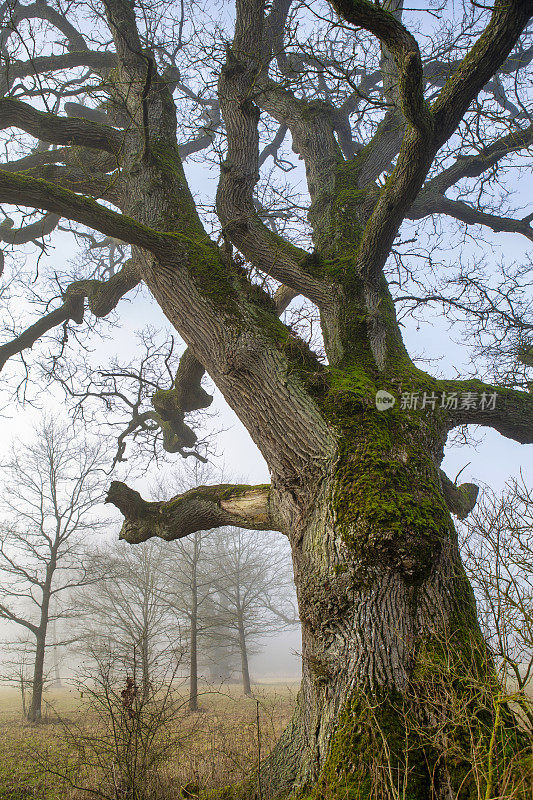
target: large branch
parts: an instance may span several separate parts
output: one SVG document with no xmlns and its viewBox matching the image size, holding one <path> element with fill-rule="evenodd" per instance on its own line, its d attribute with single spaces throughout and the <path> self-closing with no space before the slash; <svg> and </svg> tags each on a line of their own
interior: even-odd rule
<svg viewBox="0 0 533 800">
<path fill-rule="evenodd" d="M 199 486 L 173 498 L 169 501 L 151 502 L 145 501 L 138 492 L 121 482 L 112 481 L 105 502 L 115 505 L 125 518 L 119 538 L 135 544 L 156 536 L 169 541 L 182 538 L 192 533 L 228 525 L 257 530 L 280 530 L 270 510 L 270 485 L 253 486 L 224 484 L 212 486 Z"/>
<path fill-rule="evenodd" d="M 467 424 L 474 424 L 492 428 L 508 438 L 523 444 L 533 444 L 533 393 L 493 386 L 474 379 L 461 381 L 437 381 L 437 387 L 448 402 L 447 411 L 450 429 Z"/>
<path fill-rule="evenodd" d="M 3 74 L 0 74 L 0 96 L 5 93 L 14 80 L 36 75 L 43 75 L 51 72 L 67 70 L 83 66 L 95 71 L 100 71 L 115 68 L 117 59 L 114 53 L 87 51 L 81 51 L 49 56 L 38 56 L 28 61 L 9 61 L 3 69 Z"/>
<path fill-rule="evenodd" d="M 489 80 L 506 60 L 533 14 L 533 7 L 530 0 L 507 0 L 503 2 L 496 2 L 488 25 L 463 59 L 454 73 L 444 86 L 433 106 L 433 113 L 435 117 L 435 136 L 438 148 L 449 138 L 460 122 L 471 103 Z"/>
<path fill-rule="evenodd" d="M 44 316 L 12 340 L 0 346 L 0 372 L 9 358 L 31 347 L 43 335 L 54 328 L 72 319 L 77 325 L 82 323 L 84 315 L 84 302 L 87 297 L 89 310 L 97 317 L 106 316 L 117 304 L 122 297 L 139 283 L 140 275 L 130 259 L 123 266 L 116 274 L 106 281 L 92 280 L 82 280 L 71 283 L 65 291 L 62 305 L 58 308 Z"/>
<path fill-rule="evenodd" d="M 219 92 L 221 111 L 225 122 L 228 140 L 227 156 L 222 168 L 217 194 L 217 210 L 226 234 L 239 250 L 258 268 L 318 303 L 325 299 L 325 287 L 301 269 L 300 263 L 307 257 L 306 253 L 270 231 L 257 216 L 253 201 L 254 188 L 259 178 L 259 139 L 258 130 L 259 110 L 254 101 L 258 82 L 264 70 L 264 40 L 263 36 L 264 0 L 255 0 L 251 3 L 238 0 L 234 43 L 227 51 L 227 59 L 219 78 Z"/>
<path fill-rule="evenodd" d="M 41 19 L 48 22 L 60 31 L 65 37 L 69 44 L 69 49 L 82 51 L 87 49 L 87 45 L 83 36 L 68 20 L 65 15 L 56 10 L 44 2 L 37 2 L 32 4 L 24 5 L 20 3 L 13 3 L 8 23 L 3 29 L 0 38 L 0 42 L 3 48 L 7 39 L 14 31 L 21 21 L 32 19 Z"/>
<path fill-rule="evenodd" d="M 385 171 L 391 171 L 393 162 L 399 152 L 405 132 L 406 123 L 401 113 L 396 107 L 386 113 L 371 140 L 358 156 L 360 167 L 358 178 L 358 188 L 363 189 L 373 182 Z"/>
<path fill-rule="evenodd" d="M 510 153 L 528 146 L 531 142 L 531 127 L 523 130 L 517 130 L 489 145 L 478 154 L 471 156 L 460 156 L 452 166 L 442 172 L 428 184 L 442 192 L 463 177 L 477 176 L 492 166 L 501 158 Z M 374 180 L 385 170 L 390 171 L 391 164 L 399 151 L 405 128 L 405 124 L 398 109 L 393 108 L 386 115 L 364 153 L 363 165 L 360 171 L 358 183 L 360 188 L 364 188 L 369 182 Z M 457 67 L 459 62 L 439 62 L 434 61 L 423 64 L 424 82 L 435 85 L 444 86 L 448 75 Z M 514 71 L 527 65 L 533 56 L 533 47 L 528 50 L 517 53 L 507 59 L 498 71 L 498 74 Z M 492 93 L 501 105 L 513 105 L 498 95 L 492 81 L 483 86 L 483 91 Z M 372 76 L 366 76 L 361 83 L 361 87 Z M 349 111 L 355 110 L 355 105 L 350 98 L 347 102 L 354 106 Z M 518 113 L 518 109 L 513 106 L 513 117 Z"/>
<path fill-rule="evenodd" d="M 490 228 L 495 232 L 501 232 L 518 233 L 533 241 L 533 230 L 531 226 L 532 214 L 520 220 L 499 216 L 476 209 L 463 201 L 450 199 L 442 195 L 422 192 L 408 212 L 408 219 L 418 219 L 433 214 L 445 214 L 467 224 L 479 224 Z"/>
<path fill-rule="evenodd" d="M 152 404 L 156 412 L 148 417 L 158 423 L 163 433 L 163 446 L 166 451 L 172 453 L 178 452 L 185 457 L 193 455 L 201 460 L 205 460 L 197 453 L 183 449 L 193 447 L 197 440 L 195 432 L 185 422 L 185 414 L 207 408 L 211 405 L 213 398 L 203 388 L 201 384 L 206 371 L 204 367 L 188 347 L 181 356 L 173 384 L 170 389 L 156 391 L 152 397 Z M 274 298 L 277 315 L 282 314 L 295 296 L 295 292 L 282 285 L 277 291 Z M 143 424 L 143 420 L 139 417 L 124 435 L 119 444 L 119 457 L 115 460 L 120 461 L 125 448 L 125 437 Z"/>
<path fill-rule="evenodd" d="M 35 167 L 61 163 L 65 162 L 70 152 L 70 148 L 66 147 L 53 149 L 41 150 L 37 148 L 27 155 L 11 161 L 0 163 L 0 169 L 11 172 L 18 172 Z"/>
<path fill-rule="evenodd" d="M 478 177 L 494 166 L 503 158 L 513 153 L 529 147 L 533 144 L 533 124 L 522 130 L 515 130 L 511 133 L 496 140 L 475 155 L 458 157 L 454 163 L 424 185 L 410 209 L 408 215 L 409 219 L 419 219 L 432 214 L 445 214 L 469 224 L 479 224 L 487 226 L 496 232 L 506 232 L 519 233 L 532 240 L 531 216 L 517 220 L 485 212 L 475 208 L 460 200 L 449 199 L 445 195 L 446 190 L 463 178 Z"/>
<path fill-rule="evenodd" d="M 405 133 L 394 170 L 381 193 L 364 230 L 357 258 L 357 269 L 370 285 L 377 286 L 384 265 L 388 257 L 400 226 L 423 184 L 431 163 L 433 155 L 430 138 L 414 128 L 410 128 Z"/>
<path fill-rule="evenodd" d="M 362 27 L 376 36 L 386 47 L 392 56 L 396 65 L 398 76 L 398 93 L 402 112 L 409 123 L 422 133 L 426 134 L 432 127 L 429 110 L 424 99 L 422 62 L 417 41 L 395 15 L 366 0 L 332 0 L 331 4 L 346 21 L 358 27 Z"/>
<path fill-rule="evenodd" d="M 62 117 L 37 110 L 30 105 L 21 101 L 10 98 L 0 99 L 0 129 L 5 129 L 11 127 L 19 128 L 37 139 L 59 145 L 75 145 L 100 149 L 118 155 L 121 150 L 123 142 L 123 133 L 109 126 L 79 118 Z"/>
<path fill-rule="evenodd" d="M 41 219 L 28 225 L 18 228 L 10 227 L 12 220 L 4 220 L 0 225 L 0 241 L 13 245 L 17 245 L 27 243 L 48 235 L 54 231 L 60 219 L 58 215 L 51 213 L 44 215 Z"/>
<path fill-rule="evenodd" d="M 510 53 L 532 12 L 531 3 L 516 2 L 506 4 L 494 12 L 490 23 L 441 93 L 431 115 L 422 111 L 422 116 L 415 121 L 412 114 L 404 136 L 394 171 L 382 191 L 363 234 L 358 257 L 358 269 L 367 280 L 376 285 L 400 225 L 422 186 L 432 161 L 438 149 L 453 132 L 473 99 Z M 343 9 L 348 18 L 379 36 L 390 49 L 394 43 L 385 38 L 385 32 L 379 29 L 384 12 L 360 0 L 343 0 L 333 5 Z M 383 26 L 394 32 L 398 31 L 400 46 L 403 41 L 398 22 L 389 15 L 391 21 Z M 402 68 L 401 62 L 397 62 L 399 73 Z M 405 53 L 410 52 L 407 43 Z"/>
<path fill-rule="evenodd" d="M 297 97 L 286 89 L 267 79 L 261 79 L 259 83 L 255 98 L 257 105 L 290 130 L 292 139 L 292 148 L 304 161 L 308 189 L 311 201 L 308 217 L 315 233 L 315 240 L 320 244 L 316 236 L 330 225 L 324 219 L 325 214 L 330 213 L 334 194 L 336 169 L 343 160 L 343 155 L 335 136 L 335 124 L 339 115 L 334 107 L 324 102 L 308 102 Z"/>
<path fill-rule="evenodd" d="M 158 398 L 154 398 L 154 407 L 164 418 L 168 410 L 168 401 L 172 395 L 173 401 L 173 407 L 177 406 L 184 413 L 206 408 L 211 404 L 212 398 L 201 386 L 201 381 L 205 373 L 205 369 L 188 347 L 181 356 L 172 389 L 168 390 L 160 390 Z"/>
<path fill-rule="evenodd" d="M 166 249 L 169 251 L 178 244 L 173 234 L 160 233 L 137 222 L 131 218 L 106 208 L 90 198 L 82 196 L 41 179 L 28 177 L 21 174 L 13 174 L 0 170 L 0 202 L 42 209 L 62 216 L 134 245 L 161 253 Z"/>
<path fill-rule="evenodd" d="M 33 177 L 45 180 L 58 186 L 76 193 L 87 195 L 94 198 L 104 200 L 118 206 L 122 205 L 123 197 L 121 189 L 119 172 L 108 174 L 90 168 L 88 163 L 86 168 L 78 166 L 65 166 L 54 164 L 45 165 L 25 170 L 23 174 L 27 177 Z"/>
<path fill-rule="evenodd" d="M 388 50 L 394 59 L 398 75 L 398 93 L 401 109 L 406 121 L 406 128 L 394 171 L 381 193 L 363 232 L 357 260 L 357 269 L 367 283 L 367 303 L 372 313 L 381 301 L 381 294 L 378 288 L 381 271 L 389 254 L 395 237 L 408 208 L 414 200 L 426 176 L 434 154 L 432 147 L 433 134 L 433 118 L 424 100 L 422 66 L 418 44 L 412 35 L 394 15 L 364 0 L 332 0 L 332 5 L 345 20 L 374 34 Z M 359 157 L 362 165 L 366 159 L 365 150 Z"/>
</svg>

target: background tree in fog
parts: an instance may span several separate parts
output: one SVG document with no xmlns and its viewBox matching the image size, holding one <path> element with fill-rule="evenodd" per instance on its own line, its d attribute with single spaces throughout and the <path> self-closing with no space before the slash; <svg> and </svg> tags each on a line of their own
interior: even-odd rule
<svg viewBox="0 0 533 800">
<path fill-rule="evenodd" d="M 208 635 L 215 647 L 220 644 L 231 649 L 239 658 L 244 694 L 248 696 L 252 694 L 249 664 L 249 656 L 259 650 L 258 643 L 263 638 L 298 624 L 295 606 L 294 586 L 288 566 L 287 551 L 278 540 L 259 539 L 256 535 L 238 528 L 219 529 L 212 537 L 212 545 L 209 553 L 212 590 L 210 597 L 211 628 Z"/>
<path fill-rule="evenodd" d="M 314 785 L 336 797 L 367 784 L 369 757 L 376 758 L 374 796 L 396 797 L 400 789 L 389 776 L 402 776 L 401 791 L 412 798 L 446 800 L 459 791 L 489 791 L 471 784 L 475 759 L 469 742 L 489 736 L 482 720 L 494 719 L 494 704 L 487 694 L 477 696 L 474 737 L 456 736 L 458 751 L 449 762 L 447 718 L 439 719 L 440 741 L 418 720 L 433 720 L 431 665 L 419 663 L 431 651 L 435 678 L 441 679 L 439 652 L 445 638 L 456 659 L 443 691 L 457 688 L 456 673 L 491 670 L 449 512 L 465 517 L 475 500 L 475 486 L 457 487 L 439 470 L 448 435 L 464 425 L 482 424 L 521 444 L 533 443 L 533 395 L 527 391 L 533 359 L 529 258 L 492 257 L 500 242 L 532 242 L 532 215 L 515 176 L 532 161 L 530 0 L 408 8 L 399 0 L 238 1 L 153 4 L 114 0 L 61 6 L 56 0 L 26 4 L 9 0 L 2 5 L 0 121 L 5 155 L 0 170 L 4 286 L 0 300 L 10 303 L 0 355 L 17 387 L 31 392 L 31 378 L 72 377 L 73 352 L 103 320 L 143 283 L 186 346 L 172 379 L 152 393 L 163 447 L 201 458 L 188 415 L 211 403 L 202 378 L 206 373 L 247 429 L 268 464 L 270 484 L 204 486 L 153 504 L 123 482 L 112 482 L 108 498 L 125 515 L 123 537 L 134 544 L 153 536 L 175 539 L 222 525 L 281 531 L 290 541 L 303 635 L 303 683 L 294 718 L 278 748 L 262 768 L 263 796 Z M 413 355 L 411 315 L 431 319 L 434 309 L 442 310 L 473 345 L 474 366 L 443 376 Z M 59 270 L 45 249 L 58 232 L 80 246 L 76 261 Z M 360 737 L 360 730 L 389 730 L 394 741 L 392 770 L 383 769 L 383 744 Z M 127 448 L 146 433 L 132 403 Z M 383 411 L 375 405 L 378 390 L 394 395 L 396 403 Z M 200 176 L 218 176 L 216 201 Z M 514 727 L 507 749 L 521 751 L 523 740 Z M 24 263 L 24 247 L 41 258 Z"/>
<path fill-rule="evenodd" d="M 127 667 L 140 683 L 144 696 L 148 697 L 154 675 L 167 671 L 169 662 L 178 663 L 183 645 L 184 621 L 169 604 L 168 599 L 173 573 L 179 564 L 169 551 L 156 542 L 149 542 L 135 549 L 116 543 L 99 548 L 90 555 L 90 570 L 100 578 L 87 590 L 80 592 L 77 601 L 83 615 L 81 626 L 83 649 L 95 658 L 96 664 L 103 665 L 110 660 L 116 660 Z"/>
<path fill-rule="evenodd" d="M 102 498 L 102 466 L 104 454 L 100 445 L 86 441 L 81 432 L 45 418 L 33 431 L 33 440 L 13 446 L 11 458 L 2 468 L 5 479 L 1 501 L 3 520 L 0 530 L 0 618 L 24 628 L 32 639 L 33 661 L 31 684 L 32 695 L 27 717 L 33 722 L 41 719 L 45 661 L 51 625 L 78 614 L 78 608 L 70 603 L 73 590 L 92 582 L 94 577 L 88 566 L 86 547 L 87 537 L 102 525 L 96 521 L 95 506 Z"/>
<path fill-rule="evenodd" d="M 25 718 L 28 714 L 28 695 L 31 700 L 32 673 L 35 661 L 35 647 L 34 638 L 28 629 L 14 641 L 7 633 L 2 638 L 2 669 L 1 674 L 2 682 L 16 688 L 20 694 L 22 713 Z M 46 684 L 46 673 L 43 678 L 43 683 Z"/>
<path fill-rule="evenodd" d="M 183 649 L 187 651 L 187 659 L 189 674 L 189 711 L 198 711 L 198 685 L 200 652 L 205 643 L 205 634 L 213 625 L 213 617 L 209 614 L 210 600 L 213 590 L 213 578 L 206 550 L 208 534 L 203 531 L 195 531 L 191 536 L 173 543 L 168 550 L 167 565 L 170 573 L 166 592 L 166 602 L 178 619 L 182 621 Z"/>
<path fill-rule="evenodd" d="M 153 674 L 165 672 L 169 661 L 186 665 L 189 673 L 189 711 L 198 710 L 198 682 L 202 667 L 222 653 L 231 659 L 238 657 L 245 693 L 250 694 L 248 659 L 261 638 L 298 624 L 292 596 L 293 588 L 287 562 L 287 551 L 274 544 L 268 544 L 235 529 L 222 529 L 213 535 L 200 531 L 169 546 L 150 542 L 132 550 L 121 545 L 110 545 L 91 553 L 88 563 L 95 580 L 88 590 L 78 593 L 77 602 L 83 613 L 81 624 L 82 648 L 102 664 L 114 657 L 137 674 L 145 695 L 149 693 Z"/>
<path fill-rule="evenodd" d="M 214 622 L 207 608 L 211 597 L 213 584 L 211 567 L 208 554 L 210 549 L 209 539 L 207 531 L 193 531 L 191 536 L 176 541 L 168 548 L 167 559 L 168 580 L 166 602 L 181 623 L 183 653 L 187 655 L 186 660 L 189 672 L 189 695 L 188 706 L 190 711 L 196 711 L 198 707 L 198 687 L 200 654 L 199 649 L 206 643 L 200 641 Z M 160 481 L 154 493 L 160 498 L 214 479 L 216 473 L 213 465 L 203 459 L 192 459 L 193 463 L 186 462 L 178 473 L 173 475 L 173 480 Z"/>
<path fill-rule="evenodd" d="M 476 595 L 477 605 L 483 631 L 501 674 L 502 680 L 510 693 L 518 692 L 520 701 L 525 707 L 533 678 L 533 492 L 522 477 L 510 482 L 501 495 L 486 489 L 474 512 L 462 528 L 465 564 Z M 533 713 L 529 708 L 530 721 L 533 725 Z"/>
</svg>

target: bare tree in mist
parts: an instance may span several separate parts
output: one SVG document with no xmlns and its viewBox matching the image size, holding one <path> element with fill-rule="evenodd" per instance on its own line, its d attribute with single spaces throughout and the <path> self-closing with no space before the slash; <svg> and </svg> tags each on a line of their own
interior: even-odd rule
<svg viewBox="0 0 533 800">
<path fill-rule="evenodd" d="M 174 610 L 177 619 L 183 619 L 183 643 L 187 650 L 188 656 L 185 660 L 189 670 L 189 697 L 188 706 L 190 711 L 198 711 L 198 694 L 199 664 L 201 651 L 205 644 L 205 635 L 213 627 L 213 619 L 209 616 L 210 600 L 213 590 L 212 576 L 209 567 L 209 555 L 205 553 L 209 534 L 203 531 L 195 531 L 190 537 L 173 543 L 168 552 L 167 566 L 170 572 L 167 588 L 167 602 L 170 608 Z"/>
<path fill-rule="evenodd" d="M 298 625 L 295 603 L 294 586 L 290 571 L 290 558 L 286 548 L 280 548 L 279 541 L 268 541 L 241 529 L 232 527 L 214 532 L 212 547 L 209 554 L 212 591 L 210 598 L 211 629 L 208 634 L 212 643 L 229 647 L 239 658 L 244 695 L 252 695 L 249 661 L 250 655 L 259 649 L 259 641 L 288 627 Z"/>
<path fill-rule="evenodd" d="M 527 699 L 533 680 L 533 492 L 524 478 L 509 483 L 500 495 L 487 489 L 467 523 L 462 526 L 463 538 L 462 547 L 467 571 L 476 595 L 478 610 L 483 631 L 509 694 L 517 693 L 517 697 L 527 709 L 533 732 L 533 709 Z"/>
<path fill-rule="evenodd" d="M 41 720 L 45 657 L 49 643 L 50 625 L 78 614 L 78 608 L 70 604 L 71 594 L 76 588 L 91 583 L 93 579 L 86 557 L 87 536 L 102 524 L 95 520 L 94 506 L 102 499 L 103 455 L 101 447 L 85 440 L 79 432 L 45 418 L 34 430 L 32 440 L 13 447 L 10 459 L 2 468 L 5 479 L 1 500 L 3 519 L 0 530 L 0 618 L 24 628 L 33 643 L 33 670 L 28 718 L 34 722 Z"/>
<path fill-rule="evenodd" d="M 179 660 L 182 647 L 182 630 L 185 626 L 184 620 L 176 615 L 168 600 L 172 572 L 179 567 L 179 563 L 159 542 L 149 542 L 134 550 L 123 544 L 113 544 L 93 551 L 89 559 L 90 569 L 98 578 L 91 586 L 77 594 L 77 603 L 83 614 L 80 626 L 82 649 L 93 658 L 95 665 L 101 664 L 112 657 L 129 666 L 130 671 L 140 683 L 143 695 L 148 696 L 155 677 L 168 670 L 168 663 Z"/>
</svg>

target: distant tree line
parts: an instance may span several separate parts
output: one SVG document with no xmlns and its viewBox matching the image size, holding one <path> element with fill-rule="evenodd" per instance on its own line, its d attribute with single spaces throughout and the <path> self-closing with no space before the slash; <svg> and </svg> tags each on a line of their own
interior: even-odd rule
<svg viewBox="0 0 533 800">
<path fill-rule="evenodd" d="M 80 439 L 75 432 L 48 419 L 40 423 L 32 442 L 15 450 L 5 468 L 9 478 L 1 500 L 5 519 L 0 531 L 0 618 L 18 627 L 24 634 L 15 641 L 5 632 L 4 678 L 20 686 L 24 713 L 32 722 L 41 720 L 43 690 L 47 682 L 59 682 L 59 653 L 94 670 L 107 659 L 118 660 L 131 672 L 146 697 L 153 682 L 170 669 L 189 676 L 189 710 L 198 710 L 198 678 L 207 672 L 212 682 L 221 683 L 240 673 L 245 694 L 251 694 L 249 655 L 257 652 L 264 637 L 298 624 L 288 555 L 277 534 L 251 532 L 229 527 L 210 532 L 200 531 L 170 544 L 151 540 L 134 548 L 123 542 L 100 544 L 95 534 L 106 525 L 95 507 L 102 501 L 103 449 Z"/>
<path fill-rule="evenodd" d="M 286 552 L 276 540 L 265 540 L 239 528 L 222 528 L 210 533 L 197 532 L 169 547 L 167 543 L 150 541 L 133 548 L 127 544 L 107 545 L 90 555 L 94 573 L 102 576 L 95 584 L 80 591 L 78 606 L 84 611 L 79 623 L 81 649 L 99 663 L 114 654 L 120 656 L 136 675 L 144 695 L 148 696 L 151 684 L 172 663 L 180 662 L 189 675 L 189 709 L 198 709 L 198 682 L 200 674 L 207 673 L 214 682 L 226 681 L 240 672 L 244 694 L 251 695 L 249 656 L 258 651 L 260 640 L 298 622 L 292 602 L 293 592 Z"/>
</svg>

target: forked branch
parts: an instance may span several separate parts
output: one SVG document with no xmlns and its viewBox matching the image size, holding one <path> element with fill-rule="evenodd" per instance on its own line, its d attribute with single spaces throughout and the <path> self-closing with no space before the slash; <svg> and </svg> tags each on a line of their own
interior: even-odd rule
<svg viewBox="0 0 533 800">
<path fill-rule="evenodd" d="M 449 138 L 460 122 L 471 103 L 485 85 L 505 61 L 520 37 L 529 20 L 533 15 L 533 7 L 529 0 L 508 0 L 508 2 L 496 2 L 488 25 L 463 59 L 440 93 L 433 107 L 436 125 L 435 130 L 436 143 L 439 148 Z"/>
<path fill-rule="evenodd" d="M 432 129 L 431 115 L 424 99 L 422 62 L 417 41 L 407 29 L 393 14 L 366 0 L 332 0 L 333 7 L 347 22 L 367 30 L 378 38 L 387 48 L 395 61 L 398 73 L 398 90 L 401 108 L 406 119 L 413 127 L 424 134 Z"/>
<path fill-rule="evenodd" d="M 259 269 L 319 304 L 327 297 L 327 288 L 303 270 L 300 265 L 308 253 L 269 231 L 259 217 L 254 206 L 253 195 L 259 177 L 258 90 L 261 95 L 265 65 L 262 55 L 266 57 L 263 34 L 264 0 L 256 0 L 252 3 L 237 2 L 236 32 L 232 47 L 227 49 L 227 58 L 219 78 L 219 92 L 221 112 L 225 122 L 228 141 L 227 158 L 222 166 L 217 195 L 217 212 L 226 234 L 235 246 Z"/>
<path fill-rule="evenodd" d="M 138 284 L 140 280 L 139 274 L 132 260 L 128 260 L 116 274 L 106 281 L 92 279 L 76 281 L 70 284 L 65 291 L 62 304 L 58 308 L 44 316 L 12 340 L 0 346 L 0 372 L 8 359 L 26 349 L 31 348 L 38 339 L 52 329 L 70 320 L 80 325 L 83 320 L 84 316 L 85 299 L 87 298 L 89 308 L 96 317 L 103 317 L 110 313 L 124 295 Z"/>
</svg>

